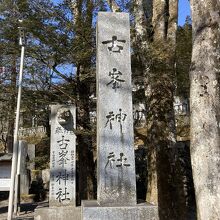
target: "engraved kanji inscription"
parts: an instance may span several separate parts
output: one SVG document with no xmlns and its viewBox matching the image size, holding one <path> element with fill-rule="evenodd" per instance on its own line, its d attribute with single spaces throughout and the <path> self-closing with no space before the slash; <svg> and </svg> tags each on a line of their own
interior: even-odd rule
<svg viewBox="0 0 220 220">
<path fill-rule="evenodd" d="M 115 161 L 115 154 L 116 153 L 112 152 L 108 154 L 110 155 L 106 158 L 108 158 L 108 160 L 105 167 L 107 167 L 109 164 L 112 169 L 113 167 L 113 165 Z"/>
<path fill-rule="evenodd" d="M 120 152 L 120 158 L 118 159 L 117 160 L 118 163 L 117 163 L 116 167 L 123 167 L 121 166 L 129 167 L 130 165 L 131 164 L 127 163 L 127 159 L 122 152 L 121 154 Z"/>
<path fill-rule="evenodd" d="M 60 141 L 59 139 L 57 142 L 59 145 L 60 151 L 58 153 L 58 158 L 59 156 L 58 163 L 60 166 L 61 164 L 63 168 L 67 162 L 67 161 L 71 160 L 68 157 L 68 152 L 67 148 L 70 141 L 69 139 L 65 139 L 65 138 L 63 135 Z"/>
<path fill-rule="evenodd" d="M 58 151 L 59 155 L 59 159 L 58 162 L 60 166 L 61 164 L 63 168 L 65 165 L 66 164 L 68 163 L 66 162 L 70 160 L 67 155 L 69 153 L 67 152 L 69 151 L 65 150 L 62 149 L 59 153 Z"/>
<path fill-rule="evenodd" d="M 57 183 L 58 181 L 59 185 L 62 183 L 62 180 L 65 186 L 66 186 L 67 181 L 69 177 L 69 173 L 68 175 L 66 170 L 65 169 L 63 173 L 61 172 L 60 171 L 56 177 L 57 178 L 56 181 Z"/>
<path fill-rule="evenodd" d="M 116 90 L 115 91 L 121 87 L 121 83 L 124 82 L 125 82 L 125 80 L 119 77 L 123 76 L 122 75 L 122 73 L 115 68 L 112 68 L 114 69 L 110 72 L 109 73 L 110 78 L 111 76 L 111 81 L 105 85 L 108 85 L 106 86 L 112 85 L 112 89 Z"/>
<path fill-rule="evenodd" d="M 56 193 L 57 197 L 56 198 L 60 203 L 65 200 L 69 200 L 71 199 L 67 196 L 71 193 L 67 192 L 67 188 L 65 186 L 64 190 L 61 188 L 58 189 L 60 190 Z"/>
<path fill-rule="evenodd" d="M 57 127 L 55 130 L 55 134 L 62 134 L 63 132 L 62 128 L 61 127 Z"/>
<path fill-rule="evenodd" d="M 120 110 L 119 108 L 119 112 L 118 115 L 117 113 L 115 117 L 118 123 L 119 121 L 120 125 L 120 129 L 122 132 L 122 122 L 125 121 L 125 120 L 127 116 L 127 114 L 123 113 L 121 108 Z"/>
<path fill-rule="evenodd" d="M 116 167 L 128 167 L 132 166 L 127 162 L 127 157 L 125 157 L 124 153 L 121 152 L 119 156 L 120 157 L 116 159 L 115 157 L 115 153 L 114 152 L 110 152 L 107 158 L 108 161 L 107 162 L 105 166 L 106 169 L 108 166 L 112 169 Z"/>
<path fill-rule="evenodd" d="M 56 142 L 60 144 L 59 145 L 60 149 L 66 149 L 70 141 L 69 139 L 64 139 L 64 136 L 62 136 L 62 139 Z"/>
<path fill-rule="evenodd" d="M 102 44 L 106 44 L 108 46 L 108 50 L 111 52 L 117 53 L 121 53 L 122 50 L 123 52 L 123 48 L 125 41 L 126 43 L 126 40 L 118 39 L 117 36 L 112 36 L 112 39 L 111 40 L 103 41 Z"/>
<path fill-rule="evenodd" d="M 105 127 L 108 127 L 108 124 L 111 130 L 113 129 L 113 125 L 112 122 L 114 121 L 119 123 L 120 125 L 120 129 L 122 133 L 122 130 L 123 126 L 122 128 L 123 123 L 125 120 L 127 116 L 127 114 L 123 113 L 121 108 L 119 109 L 119 113 L 115 114 L 114 113 L 113 111 L 109 112 L 109 113 L 106 117 L 107 121 L 105 125 Z"/>
<path fill-rule="evenodd" d="M 111 130 L 112 128 L 112 121 L 114 121 L 115 117 L 114 119 L 114 114 L 112 110 L 111 112 L 108 112 L 110 113 L 106 116 L 107 120 L 107 123 L 106 121 L 105 127 L 109 126 L 107 125 L 109 124 Z"/>
</svg>

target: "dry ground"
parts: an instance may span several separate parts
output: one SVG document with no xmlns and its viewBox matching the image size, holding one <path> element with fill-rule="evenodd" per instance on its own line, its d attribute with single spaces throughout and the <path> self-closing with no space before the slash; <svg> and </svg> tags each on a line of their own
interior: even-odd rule
<svg viewBox="0 0 220 220">
<path fill-rule="evenodd" d="M 33 203 L 21 203 L 21 206 L 19 216 L 17 216 L 14 218 L 12 219 L 17 220 L 34 220 L 34 209 L 39 205 L 43 205 L 43 206 L 47 204 L 47 202 L 41 202 L 37 203 L 35 202 Z M 0 203 L 0 220 L 7 220 L 8 204 L 8 200 L 1 200 Z"/>
</svg>

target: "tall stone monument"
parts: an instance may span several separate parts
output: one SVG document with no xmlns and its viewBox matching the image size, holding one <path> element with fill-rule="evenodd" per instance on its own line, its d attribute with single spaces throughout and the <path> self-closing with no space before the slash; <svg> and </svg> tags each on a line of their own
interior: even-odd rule
<svg viewBox="0 0 220 220">
<path fill-rule="evenodd" d="M 98 185 L 97 197 L 100 205 L 107 205 L 111 204 L 118 205 L 132 205 L 136 204 L 136 191 L 135 164 L 133 142 L 133 121 L 131 75 L 130 52 L 130 39 L 129 19 L 128 14 L 122 13 L 99 13 L 97 28 L 97 99 L 98 103 L 97 108 L 97 134 L 98 156 L 98 167 L 97 171 Z"/>
<path fill-rule="evenodd" d="M 133 134 L 132 94 L 131 75 L 130 50 L 130 32 L 129 15 L 125 13 L 100 12 L 98 15 L 97 26 L 97 116 L 97 145 L 98 149 L 97 168 L 97 181 L 98 185 L 97 194 L 97 201 L 83 201 L 82 206 L 82 216 L 83 220 L 121 220 L 126 219 L 149 220 L 157 219 L 157 211 L 153 205 L 136 205 L 136 188 L 135 165 Z"/>
<path fill-rule="evenodd" d="M 61 105 L 51 105 L 51 138 L 50 161 L 50 179 L 49 202 L 49 208 L 37 209 L 35 212 L 35 220 L 42 220 L 46 219 L 51 220 L 58 220 L 62 219 L 69 220 L 76 219 L 76 220 L 80 219 L 80 209 L 76 207 L 76 137 L 73 131 L 76 127 L 76 119 L 75 121 L 76 110 L 75 106 Z"/>
</svg>

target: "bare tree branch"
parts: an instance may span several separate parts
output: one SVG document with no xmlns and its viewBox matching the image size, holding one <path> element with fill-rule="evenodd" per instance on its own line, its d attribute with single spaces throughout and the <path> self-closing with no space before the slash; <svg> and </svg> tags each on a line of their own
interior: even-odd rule
<svg viewBox="0 0 220 220">
<path fill-rule="evenodd" d="M 119 6 L 118 5 L 115 0 L 107 0 L 107 2 L 112 12 L 117 12 L 121 11 Z"/>
</svg>

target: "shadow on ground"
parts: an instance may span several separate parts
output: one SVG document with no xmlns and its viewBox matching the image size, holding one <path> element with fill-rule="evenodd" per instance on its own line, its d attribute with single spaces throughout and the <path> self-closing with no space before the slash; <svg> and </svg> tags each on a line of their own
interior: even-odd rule
<svg viewBox="0 0 220 220">
<path fill-rule="evenodd" d="M 44 201 L 46 202 L 30 203 L 22 203 L 20 207 L 20 211 L 18 216 L 15 218 L 12 219 L 14 220 L 34 220 L 34 211 L 35 209 L 38 205 L 43 206 L 47 206 L 48 204 L 48 202 Z M 8 206 L 6 205 L 0 207 L 0 220 L 6 219 L 6 218 L 8 211 Z"/>
</svg>

